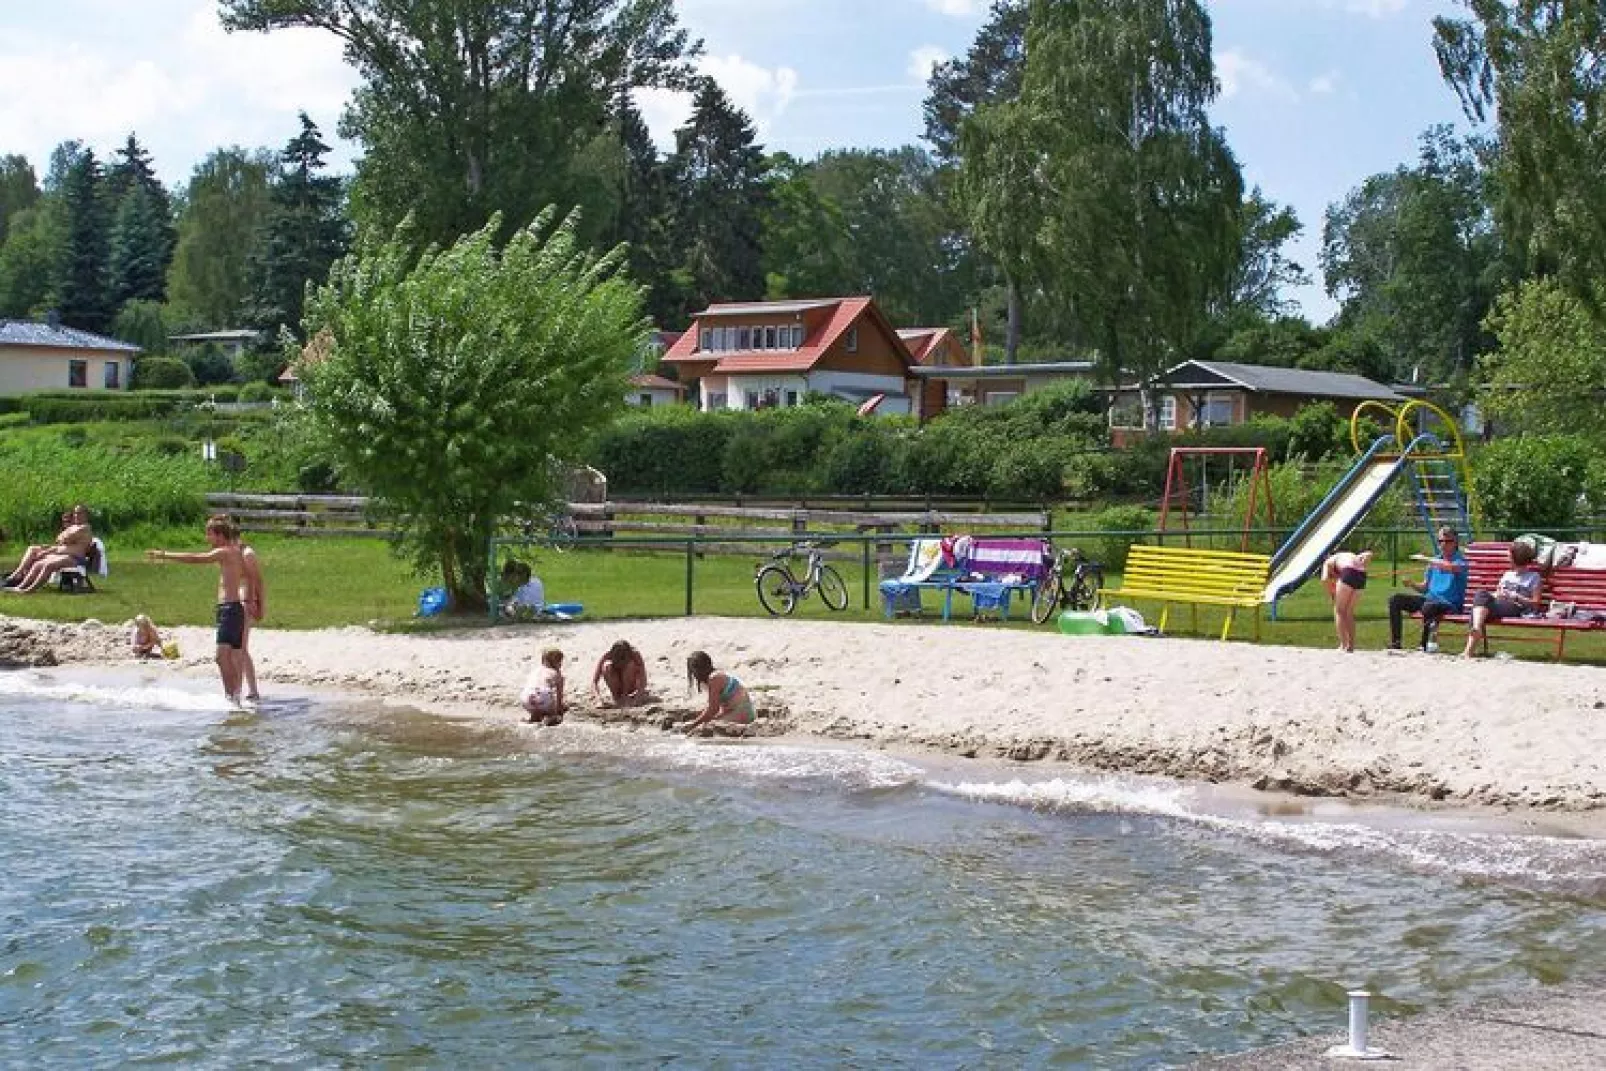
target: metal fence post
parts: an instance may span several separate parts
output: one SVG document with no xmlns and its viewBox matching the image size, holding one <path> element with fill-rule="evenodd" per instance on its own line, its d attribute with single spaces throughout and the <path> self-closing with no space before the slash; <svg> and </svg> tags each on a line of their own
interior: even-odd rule
<svg viewBox="0 0 1606 1071">
<path fill-rule="evenodd" d="M 870 571 L 871 567 L 870 540 L 866 536 L 861 542 L 863 557 L 862 575 L 863 579 L 863 609 L 868 610 L 870 606 Z"/>
<path fill-rule="evenodd" d="M 693 616 L 694 550 L 695 542 L 689 539 L 686 543 L 686 555 L 685 616 Z"/>
</svg>

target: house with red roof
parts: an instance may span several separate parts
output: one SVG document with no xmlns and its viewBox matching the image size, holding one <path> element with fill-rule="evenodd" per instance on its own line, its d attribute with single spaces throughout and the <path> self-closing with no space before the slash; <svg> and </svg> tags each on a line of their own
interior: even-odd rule
<svg viewBox="0 0 1606 1071">
<path fill-rule="evenodd" d="M 910 352 L 912 358 L 923 374 L 931 369 L 971 367 L 975 362 L 974 357 L 951 328 L 902 328 L 897 332 Z M 917 374 L 915 392 L 917 412 L 923 422 L 939 415 L 952 405 L 961 403 L 959 398 L 949 396 L 953 393 L 949 381 L 937 375 Z"/>
<path fill-rule="evenodd" d="M 667 350 L 661 362 L 674 370 L 702 411 L 796 406 L 810 393 L 833 395 L 859 405 L 881 397 L 872 408 L 879 413 L 906 414 L 917 412 L 917 401 L 911 390 L 911 369 L 917 365 L 903 339 L 870 297 L 831 298 L 713 304 L 694 316 L 692 326 Z"/>
</svg>

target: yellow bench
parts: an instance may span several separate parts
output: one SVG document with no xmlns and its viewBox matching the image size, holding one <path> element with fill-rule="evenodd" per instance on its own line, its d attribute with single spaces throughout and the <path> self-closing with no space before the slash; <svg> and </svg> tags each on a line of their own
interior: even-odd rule
<svg viewBox="0 0 1606 1071">
<path fill-rule="evenodd" d="M 1163 603 L 1158 629 L 1164 633 L 1172 603 L 1192 604 L 1196 631 L 1198 605 L 1226 606 L 1228 612 L 1220 638 L 1228 639 L 1237 609 L 1255 609 L 1255 636 L 1259 637 L 1260 609 L 1270 570 L 1270 556 L 1169 546 L 1133 545 L 1130 550 L 1119 588 L 1099 590 L 1100 606 L 1107 606 L 1109 598 L 1148 599 Z"/>
</svg>

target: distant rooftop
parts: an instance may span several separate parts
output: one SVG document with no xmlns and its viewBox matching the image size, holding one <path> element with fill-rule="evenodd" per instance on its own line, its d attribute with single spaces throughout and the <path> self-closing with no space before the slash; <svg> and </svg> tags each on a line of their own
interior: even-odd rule
<svg viewBox="0 0 1606 1071">
<path fill-rule="evenodd" d="M 249 342 L 254 341 L 261 335 L 258 331 L 246 329 L 212 331 L 210 332 L 173 335 L 169 335 L 169 341 L 180 342 Z"/>
<path fill-rule="evenodd" d="M 954 367 L 925 366 L 912 369 L 911 374 L 917 377 L 954 380 L 969 379 L 1008 378 L 1026 376 L 1067 376 L 1092 377 L 1096 370 L 1096 363 L 1091 361 L 1061 361 L 1006 365 L 964 366 Z"/>
<path fill-rule="evenodd" d="M 13 320 L 0 320 L 0 346 L 25 346 L 133 353 L 141 352 L 140 347 L 108 337 L 58 324 Z"/>
<path fill-rule="evenodd" d="M 725 316 L 774 315 L 794 314 L 815 309 L 832 307 L 842 304 L 848 298 L 832 298 L 788 301 L 766 301 L 711 304 L 708 308 L 696 314 L 695 318 L 699 319 Z"/>
</svg>

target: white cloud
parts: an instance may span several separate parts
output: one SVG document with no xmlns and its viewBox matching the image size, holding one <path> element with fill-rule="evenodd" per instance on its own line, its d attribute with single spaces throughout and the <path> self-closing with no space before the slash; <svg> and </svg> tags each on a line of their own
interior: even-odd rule
<svg viewBox="0 0 1606 1071">
<path fill-rule="evenodd" d="M 723 56 L 704 56 L 697 62 L 701 73 L 713 78 L 736 105 L 751 117 L 762 141 L 770 128 L 787 110 L 799 93 L 797 71 L 787 66 L 767 68 L 734 54 Z M 686 122 L 691 113 L 692 98 L 688 93 L 658 89 L 635 91 L 634 99 L 655 142 L 660 148 L 672 148 L 675 130 Z"/>
<path fill-rule="evenodd" d="M 1337 92 L 1340 81 L 1340 77 L 1337 71 L 1330 71 L 1312 78 L 1307 85 L 1307 89 L 1312 95 L 1321 96 L 1327 96 Z"/>
<path fill-rule="evenodd" d="M 1229 100 L 1242 93 L 1274 98 L 1287 102 L 1295 102 L 1300 98 L 1297 90 L 1285 79 L 1273 72 L 1268 66 L 1233 48 L 1219 54 L 1215 58 L 1216 71 L 1221 84 L 1221 100 Z"/>
<path fill-rule="evenodd" d="M 312 31 L 280 31 L 269 34 L 225 34 L 210 0 L 170 0 L 163 15 L 130 18 L 127 5 L 107 4 L 89 24 L 97 31 L 67 36 L 13 31 L 0 40 L 0 148 L 23 152 L 41 173 L 55 144 L 66 139 L 80 139 L 104 158 L 133 131 L 150 150 L 163 177 L 171 183 L 183 182 L 192 166 L 215 147 L 231 144 L 278 147 L 297 132 L 295 112 L 307 110 L 331 142 L 340 110 L 359 78 L 344 62 L 337 39 Z M 349 148 L 335 153 L 337 167 L 349 162 Z M 80 20 L 87 16 L 81 3 L 72 15 Z"/>
<path fill-rule="evenodd" d="M 906 69 L 911 78 L 922 84 L 928 82 L 934 67 L 950 59 L 950 53 L 936 45 L 923 45 L 911 51 Z"/>
<path fill-rule="evenodd" d="M 927 6 L 938 13 L 952 17 L 964 18 L 979 15 L 986 9 L 987 0 L 926 0 Z"/>
</svg>

